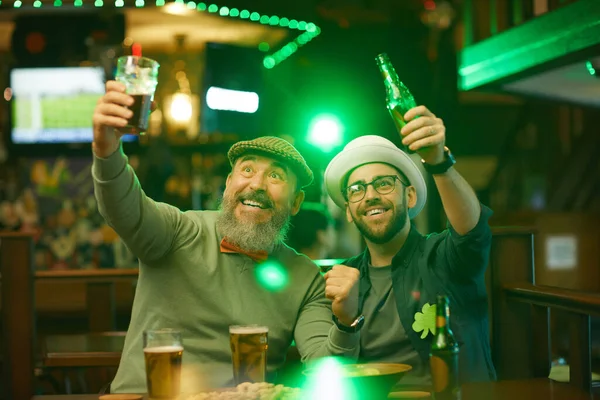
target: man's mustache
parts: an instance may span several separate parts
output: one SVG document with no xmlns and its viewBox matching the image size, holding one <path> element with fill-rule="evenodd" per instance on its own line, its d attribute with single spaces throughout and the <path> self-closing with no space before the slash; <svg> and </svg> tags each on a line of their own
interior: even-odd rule
<svg viewBox="0 0 600 400">
<path fill-rule="evenodd" d="M 267 194 L 263 191 L 255 191 L 248 193 L 243 193 L 238 196 L 238 201 L 253 201 L 262 204 L 266 208 L 273 208 L 273 203 Z"/>
</svg>

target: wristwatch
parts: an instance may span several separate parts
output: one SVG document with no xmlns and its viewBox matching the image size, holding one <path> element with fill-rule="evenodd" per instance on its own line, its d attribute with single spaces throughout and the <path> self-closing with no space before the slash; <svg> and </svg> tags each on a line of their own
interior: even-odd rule
<svg viewBox="0 0 600 400">
<path fill-rule="evenodd" d="M 444 147 L 444 160 L 440 163 L 433 165 L 426 163 L 423 159 L 421 161 L 425 170 L 432 175 L 441 174 L 445 173 L 449 169 L 457 162 L 454 157 L 450 151 L 448 147 Z"/>
<path fill-rule="evenodd" d="M 364 315 L 362 315 L 358 316 L 350 326 L 347 326 L 341 323 L 336 316 L 332 314 L 332 319 L 335 324 L 338 328 L 340 330 L 344 332 L 351 333 L 355 333 L 359 331 L 363 327 L 365 320 L 365 319 Z"/>
</svg>

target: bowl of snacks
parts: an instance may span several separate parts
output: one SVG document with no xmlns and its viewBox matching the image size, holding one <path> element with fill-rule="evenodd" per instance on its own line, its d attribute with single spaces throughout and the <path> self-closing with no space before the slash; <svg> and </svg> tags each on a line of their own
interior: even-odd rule
<svg viewBox="0 0 600 400">
<path fill-rule="evenodd" d="M 378 400 L 387 399 L 389 393 L 394 385 L 398 383 L 405 374 L 412 369 L 411 365 L 394 363 L 381 363 L 347 364 L 340 363 L 338 364 L 320 365 L 306 369 L 303 373 L 306 377 L 307 387 L 307 392 L 312 391 L 322 393 L 323 390 L 334 390 L 344 392 L 343 398 L 356 400 L 361 399 Z"/>
<path fill-rule="evenodd" d="M 258 383 L 242 383 L 233 388 L 229 388 L 217 389 L 188 396 L 185 400 L 304 400 L 301 390 L 297 388 L 293 388 L 282 385 L 276 385 L 271 383 L 262 382 Z"/>
</svg>

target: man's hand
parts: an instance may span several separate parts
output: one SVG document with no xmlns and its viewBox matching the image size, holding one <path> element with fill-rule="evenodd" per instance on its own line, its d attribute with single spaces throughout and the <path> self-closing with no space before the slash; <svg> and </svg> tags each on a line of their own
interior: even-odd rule
<svg viewBox="0 0 600 400">
<path fill-rule="evenodd" d="M 360 273 L 358 269 L 342 265 L 336 265 L 325 274 L 326 288 L 325 292 L 328 299 L 332 300 L 332 309 L 333 313 L 343 325 L 350 326 L 358 316 L 359 284 Z"/>
<path fill-rule="evenodd" d="M 94 134 L 93 149 L 96 155 L 100 157 L 107 157 L 113 153 L 119 148 L 121 135 L 129 133 L 138 133 L 130 129 L 126 129 L 127 120 L 133 116 L 133 112 L 126 107 L 133 105 L 134 101 L 133 97 L 125 93 L 125 85 L 116 81 L 108 81 L 106 84 L 106 93 L 98 101 L 93 114 L 93 130 Z M 153 101 L 151 105 L 151 111 L 156 110 L 156 103 Z"/>
<path fill-rule="evenodd" d="M 429 110 L 424 106 L 418 106 L 409 110 L 403 117 L 407 123 L 401 130 L 402 142 L 405 146 L 419 154 L 422 159 L 429 164 L 434 165 L 440 163 L 444 160 L 445 130 L 446 131 L 443 120 L 437 117 Z"/>
<path fill-rule="evenodd" d="M 135 99 L 125 93 L 125 86 L 118 82 L 109 80 L 106 84 L 106 92 L 98 101 L 93 114 L 93 131 L 94 135 L 93 148 L 96 155 L 100 157 L 107 157 L 113 153 L 119 148 L 121 136 L 126 132 L 122 131 L 127 124 L 127 119 L 133 116 L 133 112 L 126 107 L 133 105 Z"/>
</svg>

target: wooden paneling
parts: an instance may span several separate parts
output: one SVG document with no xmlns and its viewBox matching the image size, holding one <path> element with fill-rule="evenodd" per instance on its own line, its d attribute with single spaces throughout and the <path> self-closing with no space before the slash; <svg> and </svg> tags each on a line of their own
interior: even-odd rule
<svg viewBox="0 0 600 400">
<path fill-rule="evenodd" d="M 534 241 L 535 266 L 536 284 L 559 287 L 570 289 L 594 292 L 600 292 L 600 231 L 600 215 L 587 213 L 512 213 L 502 215 L 498 214 L 493 217 L 492 225 L 523 225 L 534 226 L 536 230 Z M 577 245 L 577 263 L 574 268 L 558 269 L 551 266 L 548 261 L 549 256 L 547 247 L 548 239 L 557 236 L 573 236 Z"/>
</svg>

